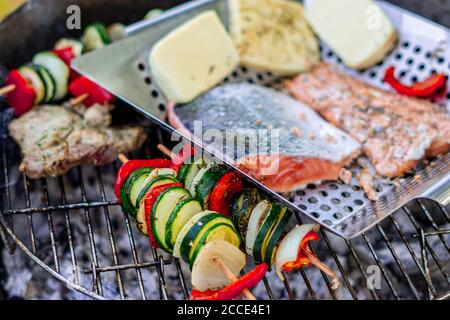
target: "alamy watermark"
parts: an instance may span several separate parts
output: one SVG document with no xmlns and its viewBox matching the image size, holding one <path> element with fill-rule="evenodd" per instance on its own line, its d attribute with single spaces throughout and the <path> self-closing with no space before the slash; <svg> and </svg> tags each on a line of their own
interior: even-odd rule
<svg viewBox="0 0 450 320">
<path fill-rule="evenodd" d="M 81 30 L 81 8 L 77 5 L 71 5 L 67 7 L 66 12 L 68 15 L 68 17 L 66 21 L 66 25 L 67 29 L 72 30 Z"/>
</svg>

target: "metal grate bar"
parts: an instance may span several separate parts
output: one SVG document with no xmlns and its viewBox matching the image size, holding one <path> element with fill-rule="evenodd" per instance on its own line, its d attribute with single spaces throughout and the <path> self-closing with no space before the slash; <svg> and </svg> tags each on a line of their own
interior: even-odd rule
<svg viewBox="0 0 450 320">
<path fill-rule="evenodd" d="M 98 267 L 97 249 L 96 248 L 94 236 L 90 216 L 90 211 L 88 207 L 84 209 L 85 218 L 88 230 L 89 243 L 91 252 L 91 262 L 94 269 Z M 80 167 L 78 167 L 77 170 L 80 187 L 81 194 L 83 203 L 87 201 L 86 191 L 85 186 L 83 180 L 82 172 Z M 94 292 L 103 295 L 103 291 L 102 287 L 101 278 L 97 276 L 96 272 L 93 272 L 93 284 Z"/>
<path fill-rule="evenodd" d="M 119 203 L 116 201 L 92 202 L 88 202 L 81 203 L 65 204 L 57 205 L 49 205 L 48 207 L 36 208 L 30 208 L 30 207 L 23 209 L 10 209 L 4 210 L 3 214 L 6 216 L 9 215 L 20 215 L 25 214 L 40 213 L 53 212 L 53 211 L 57 212 L 69 210 L 80 209 L 95 208 L 107 206 L 119 206 Z"/>
<path fill-rule="evenodd" d="M 27 217 L 29 228 L 30 235 L 31 247 L 33 253 L 36 254 L 36 240 L 33 223 L 33 219 L 32 215 L 28 212 Z M 31 206 L 30 196 L 28 186 L 28 182 L 25 174 L 22 174 L 24 189 L 24 194 L 26 206 L 29 207 Z"/>
<path fill-rule="evenodd" d="M 436 293 L 436 291 L 433 285 L 429 280 L 424 271 L 417 257 L 412 249 L 410 244 L 401 230 L 400 227 L 395 219 L 392 216 L 388 218 L 391 220 L 391 221 L 398 234 L 399 234 L 402 241 L 405 245 L 418 269 L 420 271 L 421 275 L 426 282 L 428 287 L 432 290 L 432 292 Z"/>
<path fill-rule="evenodd" d="M 421 210 L 425 215 L 430 224 L 435 231 L 438 231 L 439 229 L 437 225 L 431 215 L 429 211 L 420 200 L 416 200 Z M 449 253 L 450 251 L 450 249 L 448 245 L 443 236 L 444 235 L 438 235 L 439 238 L 442 243 L 447 250 Z"/>
<path fill-rule="evenodd" d="M 8 169 L 7 153 L 6 136 L 2 137 L 2 152 L 3 174 L 3 181 L 5 192 L 5 197 L 6 199 L 5 204 L 6 204 L 5 208 L 6 210 L 11 208 L 11 204 L 10 185 Z M 0 235 L 4 243 L 7 250 L 10 254 L 14 253 L 16 248 L 16 243 L 10 242 L 4 233 L 0 226 Z M 11 229 L 13 230 L 13 221 L 11 217 L 9 217 L 8 222 Z M 4 124 L 0 124 L 2 129 Z"/>
<path fill-rule="evenodd" d="M 386 234 L 379 224 L 378 226 L 377 224 L 377 229 L 382 236 L 384 241 L 385 242 L 395 261 L 407 283 L 417 300 L 421 299 L 420 298 L 416 288 L 413 283 L 411 279 L 407 273 L 403 264 L 400 260 L 396 252 L 392 246 Z"/>
<path fill-rule="evenodd" d="M 331 287 L 331 285 L 327 276 L 323 271 L 320 271 L 321 274 L 325 282 L 329 292 L 334 301 L 335 300 L 337 299 L 336 295 L 334 291 Z M 296 219 L 299 224 L 303 224 L 303 222 L 300 216 L 299 216 L 297 212 L 295 215 Z M 315 254 L 315 253 L 314 249 L 310 246 L 310 248 L 313 254 Z"/>
<path fill-rule="evenodd" d="M 354 248 L 349 240 L 345 240 L 347 246 L 350 252 L 352 257 L 357 265 L 358 268 L 366 283 L 368 279 L 366 273 L 363 268 L 363 266 Z M 375 300 L 379 300 L 379 297 L 375 290 L 372 288 L 368 288 L 370 293 Z"/>
<path fill-rule="evenodd" d="M 363 234 L 361 235 L 370 251 L 382 274 L 391 292 L 395 298 L 395 299 L 399 300 L 400 298 L 396 290 L 393 285 L 391 280 L 388 275 L 386 271 L 378 257 L 369 239 L 365 233 L 361 233 Z"/>
<path fill-rule="evenodd" d="M 181 283 L 181 285 L 183 293 L 185 299 L 188 299 L 189 295 L 187 289 L 186 284 L 181 268 L 179 260 L 177 258 L 173 258 L 177 271 L 180 283 Z"/>
<path fill-rule="evenodd" d="M 117 252 L 116 245 L 111 224 L 110 212 L 107 206 L 104 206 L 103 208 L 108 234 L 109 239 L 111 247 L 112 254 L 114 266 L 119 264 Z M 97 166 L 96 170 L 97 180 L 99 183 L 100 192 L 102 201 L 106 203 L 106 198 L 104 185 L 102 176 L 99 168 Z M 125 298 L 125 294 L 123 285 L 122 276 L 120 270 L 117 270 L 116 273 L 117 281 L 119 289 L 119 293 L 122 300 L 126 299 Z"/>
<path fill-rule="evenodd" d="M 144 262 L 133 264 L 135 263 L 129 264 L 119 264 L 111 266 L 99 267 L 95 268 L 95 272 L 98 273 L 106 272 L 119 271 L 134 269 L 139 269 L 151 267 L 156 267 L 160 265 L 160 263 L 155 261 L 151 262 Z M 163 265 L 168 265 L 172 264 L 172 260 L 163 260 Z M 94 272 L 94 270 L 92 269 L 85 269 L 84 272 L 85 273 L 89 274 Z"/>
<path fill-rule="evenodd" d="M 428 250 L 439 269 L 443 275 L 448 284 L 449 282 L 450 284 L 450 279 L 447 272 L 443 267 L 435 252 L 431 246 L 430 245 L 427 239 L 425 238 L 424 242 L 427 250 Z M 403 209 L 414 226 L 416 229 L 418 235 L 422 229 L 419 225 L 417 221 L 413 216 L 409 209 L 405 206 L 404 205 Z"/>
<path fill-rule="evenodd" d="M 137 254 L 134 237 L 133 236 L 128 215 L 126 213 L 122 212 L 123 215 L 125 220 L 126 231 L 128 236 L 129 242 L 131 249 L 133 260 L 135 264 L 138 264 L 139 262 L 138 254 Z M 139 268 L 137 268 L 136 271 L 138 283 L 142 299 L 146 300 L 146 295 L 141 272 Z"/>
<path fill-rule="evenodd" d="M 72 271 L 74 276 L 74 280 L 76 284 L 79 284 L 79 281 L 78 266 L 75 252 L 73 239 L 72 234 L 72 229 L 70 220 L 69 211 L 65 209 L 64 214 L 64 218 L 67 231 L 67 239 L 69 247 L 71 259 L 72 267 Z M 61 190 L 61 201 L 64 206 L 67 202 L 67 199 L 65 189 L 63 177 L 59 177 L 58 180 L 59 189 Z"/>
<path fill-rule="evenodd" d="M 47 212 L 47 217 L 48 227 L 50 234 L 51 245 L 53 256 L 55 266 L 55 270 L 59 273 L 60 272 L 59 257 L 58 259 L 57 247 L 55 239 L 55 236 L 53 220 L 51 212 Z M 49 200 L 48 187 L 46 179 L 41 179 L 41 187 L 43 199 L 43 201 L 47 206 L 50 205 Z"/>
<path fill-rule="evenodd" d="M 331 244 L 327 235 L 322 229 L 321 231 L 321 236 L 322 238 L 325 242 L 335 262 L 338 267 L 340 274 L 341 274 L 345 284 L 351 295 L 354 300 L 358 300 L 357 296 L 354 290 L 349 281 L 348 277 L 345 273 L 344 269 L 337 256 L 335 252 L 332 248 Z"/>
</svg>

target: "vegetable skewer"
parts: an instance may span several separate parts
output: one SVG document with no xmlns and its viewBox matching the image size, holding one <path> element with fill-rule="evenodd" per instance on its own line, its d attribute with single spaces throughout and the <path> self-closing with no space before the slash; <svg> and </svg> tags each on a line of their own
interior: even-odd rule
<svg viewBox="0 0 450 320">
<path fill-rule="evenodd" d="M 239 249 L 242 237 L 246 243 L 245 248 L 260 268 L 269 268 L 275 266 L 280 279 L 284 279 L 283 272 L 314 265 L 332 278 L 332 289 L 336 289 L 340 284 L 336 274 L 316 257 L 307 242 L 320 239 L 318 235 L 319 226 L 310 224 L 298 226 L 285 236 L 284 231 L 291 213 L 279 204 L 270 202 L 255 189 L 242 189 L 242 177 L 236 173 L 205 158 L 196 159 L 192 156 L 196 151 L 185 147 L 178 156 L 161 144 L 157 148 L 173 160 L 154 159 L 150 160 L 129 160 L 122 155 L 121 160 L 127 163 L 119 170 L 115 191 L 126 212 L 136 218 L 139 230 L 149 237 L 153 247 L 160 247 L 189 263 L 192 269 L 194 289 L 191 298 L 196 299 L 227 299 L 239 290 L 253 287 L 257 278 L 246 275 L 239 279 L 226 276 L 221 272 L 208 275 L 217 265 L 217 259 L 210 260 L 219 254 L 236 276 L 246 263 Z M 260 276 L 261 269 L 257 269 L 254 273 Z M 229 285 L 230 279 L 238 279 Z M 228 252 L 226 256 L 222 251 Z"/>
<path fill-rule="evenodd" d="M 233 283 L 237 282 L 238 280 L 234 274 L 227 266 L 222 259 L 218 256 L 213 256 L 211 259 L 214 264 L 220 269 L 229 280 Z M 256 300 L 255 296 L 252 294 L 248 288 L 244 288 L 242 292 L 249 300 Z M 119 160 L 124 164 L 128 163 L 130 161 L 129 160 L 125 155 L 121 154 L 119 156 Z M 151 239 L 152 245 L 154 244 L 154 239 Z M 162 190 L 165 186 L 161 186 Z M 150 233 L 149 231 L 149 235 L 150 237 Z M 167 147 L 166 150 L 168 150 Z M 147 202 L 146 205 L 147 207 Z"/>
</svg>

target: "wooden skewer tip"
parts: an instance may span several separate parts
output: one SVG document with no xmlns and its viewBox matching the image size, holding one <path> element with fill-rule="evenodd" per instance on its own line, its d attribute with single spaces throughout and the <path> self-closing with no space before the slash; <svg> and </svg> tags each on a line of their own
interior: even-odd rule
<svg viewBox="0 0 450 320">
<path fill-rule="evenodd" d="M 212 260 L 221 270 L 228 278 L 230 281 L 235 282 L 238 280 L 236 277 L 223 262 L 221 258 L 217 256 L 216 256 L 212 258 Z M 246 288 L 246 289 L 243 290 L 244 295 L 250 300 L 256 300 L 256 298 L 250 290 Z"/>
<path fill-rule="evenodd" d="M 16 89 L 16 85 L 13 84 L 9 84 L 11 85 L 8 85 L 4 87 L 0 88 L 0 96 L 3 96 L 15 90 Z"/>
<path fill-rule="evenodd" d="M 123 154 L 119 154 L 118 159 L 124 164 L 128 162 L 130 160 Z"/>
</svg>

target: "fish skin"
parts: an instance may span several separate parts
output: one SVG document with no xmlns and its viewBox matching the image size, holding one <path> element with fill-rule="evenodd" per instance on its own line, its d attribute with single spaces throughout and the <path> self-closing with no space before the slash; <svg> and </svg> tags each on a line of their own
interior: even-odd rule
<svg viewBox="0 0 450 320">
<path fill-rule="evenodd" d="M 201 120 L 203 131 L 210 129 L 218 130 L 223 133 L 227 130 L 233 130 L 233 135 L 241 137 L 245 135 L 252 139 L 267 142 L 267 149 L 250 150 L 244 143 L 237 143 L 237 150 L 227 150 L 227 146 L 222 146 L 223 153 L 231 157 L 240 168 L 259 180 L 267 182 L 272 179 L 275 191 L 283 192 L 296 190 L 307 183 L 323 180 L 337 180 L 342 167 L 350 162 L 360 154 L 360 144 L 349 135 L 327 122 L 313 110 L 304 104 L 297 101 L 286 94 L 275 90 L 256 85 L 244 83 L 222 85 L 212 90 L 187 105 L 175 107 L 170 107 L 168 116 L 170 124 L 176 128 L 190 132 L 194 132 L 194 121 Z M 325 163 L 322 174 L 315 173 L 310 177 L 299 174 L 297 180 L 284 174 L 286 168 L 277 167 L 274 171 L 274 164 L 287 164 L 293 168 L 304 170 L 306 164 L 312 164 L 313 159 Z M 254 130 L 267 130 L 267 132 L 278 132 L 279 141 L 259 136 Z M 286 180 L 279 182 L 275 181 L 279 174 L 286 176 Z M 255 160 L 265 162 L 265 166 L 255 167 Z"/>
<path fill-rule="evenodd" d="M 448 152 L 450 148 L 450 116 L 436 105 L 430 102 L 385 91 L 365 83 L 340 72 L 334 67 L 326 63 L 321 63 L 309 73 L 301 74 L 292 80 L 285 83 L 287 88 L 295 98 L 309 105 L 321 114 L 324 118 L 351 135 L 363 145 L 363 151 L 367 155 L 378 174 L 391 178 L 398 177 L 413 169 L 419 161 L 428 156 L 434 156 Z"/>
</svg>

